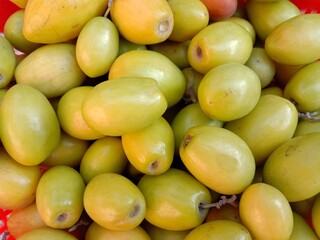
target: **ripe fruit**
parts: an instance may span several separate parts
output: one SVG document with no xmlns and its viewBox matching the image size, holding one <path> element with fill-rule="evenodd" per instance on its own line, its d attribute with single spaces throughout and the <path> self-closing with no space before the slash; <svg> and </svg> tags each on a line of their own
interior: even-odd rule
<svg viewBox="0 0 320 240">
<path fill-rule="evenodd" d="M 174 153 L 174 136 L 171 128 L 168 122 L 162 117 L 161 117 L 155 121 L 145 128 L 139 131 L 122 135 L 121 139 L 124 151 L 128 159 L 133 166 L 139 171 L 145 174 L 153 175 L 157 175 L 166 172 L 170 168 L 173 161 Z"/>
<path fill-rule="evenodd" d="M 316 234 L 315 232 L 306 221 L 303 217 L 298 214 L 294 212 L 293 213 L 293 217 L 294 223 L 292 232 L 290 236 L 290 240 L 297 240 L 304 239 L 313 240 L 317 240 L 319 239 Z"/>
<path fill-rule="evenodd" d="M 172 31 L 174 22 L 173 14 L 169 4 L 166 0 L 118 0 L 112 2 L 110 12 L 112 21 L 116 26 L 120 34 L 129 41 L 139 44 L 153 44 L 165 41 L 170 35 Z"/>
<path fill-rule="evenodd" d="M 43 174 L 39 182 L 36 193 L 36 205 L 42 220 L 46 223 L 47 226 L 54 228 L 63 229 L 72 227 L 80 218 L 83 208 L 83 204 L 82 202 L 85 185 L 79 173 L 74 169 L 68 166 L 53 166 Z"/>
<path fill-rule="evenodd" d="M 320 42 L 316 39 L 320 39 L 320 31 L 319 27 L 320 18 L 320 14 L 302 14 L 287 20 L 281 24 L 272 31 L 267 38 L 265 42 L 265 49 L 269 57 L 275 61 L 282 64 L 293 65 L 307 64 L 315 61 L 320 58 Z"/>
<path fill-rule="evenodd" d="M 93 221 L 105 228 L 112 230 L 129 230 L 138 226 L 144 220 L 146 209 L 146 205 L 145 198 L 136 185 L 127 178 L 119 174 L 113 173 L 103 173 L 92 178 L 85 188 L 83 199 L 85 210 Z"/>
<path fill-rule="evenodd" d="M 69 41 L 76 38 L 85 24 L 94 17 L 102 15 L 105 11 L 107 7 L 107 2 L 99 0 L 90 0 L 66 2 L 63 0 L 59 0 L 52 2 L 48 2 L 40 0 L 28 0 L 25 9 L 25 14 L 23 24 L 23 33 L 27 40 L 32 42 L 49 44 Z"/>
<path fill-rule="evenodd" d="M 216 220 L 214 221 L 206 222 L 195 228 L 188 233 L 184 239 L 185 240 L 203 239 L 203 240 L 207 239 L 208 240 L 224 240 L 233 239 L 250 240 L 252 239 L 251 235 L 249 231 L 243 224 L 235 222 L 236 221 L 226 220 Z"/>
<path fill-rule="evenodd" d="M 0 50 L 1 48 L 0 55 L 1 62 L 0 69 L 0 88 L 6 87 L 12 80 L 13 78 L 16 65 L 16 58 L 14 50 L 12 45 L 7 39 L 2 36 L 0 36 Z"/>
<path fill-rule="evenodd" d="M 298 70 L 290 79 L 290 80 L 286 85 L 284 89 L 284 97 L 288 99 L 293 102 L 299 111 L 304 112 L 311 112 L 316 111 L 320 109 L 319 99 L 320 93 L 320 85 L 318 81 L 320 77 L 320 61 L 316 61 L 305 65 Z"/>
<path fill-rule="evenodd" d="M 38 48 L 21 60 L 21 61 L 17 66 L 15 72 L 15 78 L 17 83 L 30 85 L 40 91 L 48 98 L 59 97 L 69 90 L 82 84 L 86 77 L 78 65 L 76 58 L 75 45 L 70 43 L 62 43 L 58 44 L 49 44 Z"/>
<path fill-rule="evenodd" d="M 9 155 L 15 160 L 24 165 L 36 165 L 44 161 L 58 145 L 60 141 L 60 126 L 56 114 L 47 98 L 38 90 L 30 86 L 23 84 L 17 84 L 9 88 L 9 89 L 4 96 L 1 103 L 0 114 L 0 130 L 2 143 Z"/>
<path fill-rule="evenodd" d="M 141 130 L 149 125 L 163 114 L 167 108 L 167 101 L 159 88 L 157 83 L 154 79 L 143 77 L 119 77 L 119 78 L 105 81 L 93 87 L 93 89 L 86 94 L 82 104 L 82 114 L 85 121 L 89 127 L 102 134 L 109 136 L 119 136 Z"/>
<path fill-rule="evenodd" d="M 92 129 L 85 121 L 82 114 L 82 104 L 85 97 L 88 93 L 92 90 L 93 86 L 80 86 L 71 89 L 64 94 L 59 100 L 57 106 L 57 114 L 60 124 L 61 128 L 68 134 L 73 137 L 78 138 L 84 140 L 94 140 L 103 137 L 104 135 Z"/>
<path fill-rule="evenodd" d="M 273 151 L 264 164 L 263 175 L 263 181 L 275 187 L 281 191 L 290 203 L 307 199 L 319 193 L 320 189 L 320 179 L 317 177 L 320 170 L 319 157 L 314 157 L 319 155 L 319 148 L 317 147 L 320 141 L 320 132 L 315 132 L 304 135 L 295 137 L 283 143 Z"/>
<path fill-rule="evenodd" d="M 239 24 L 227 21 L 221 21 L 210 24 L 195 35 L 191 40 L 188 51 L 188 58 L 191 66 L 197 71 L 204 74 L 214 67 L 221 64 L 233 62 L 244 64 L 249 58 L 251 54 L 253 43 L 248 31 L 241 26 Z"/>
<path fill-rule="evenodd" d="M 134 50 L 123 54 L 116 59 L 113 63 L 111 67 L 108 75 L 108 79 L 112 80 L 125 77 L 142 77 L 151 78 L 155 80 L 166 99 L 169 107 L 173 106 L 181 100 L 185 91 L 186 81 L 184 76 L 180 69 L 167 57 L 160 53 L 154 51 L 148 50 Z"/>
<path fill-rule="evenodd" d="M 115 137 L 105 136 L 105 137 L 95 140 L 89 147 L 83 156 L 81 161 L 79 170 L 82 177 L 87 184 L 93 177 L 102 173 L 109 172 L 117 173 L 122 174 L 128 162 L 121 142 L 121 138 Z"/>
<path fill-rule="evenodd" d="M 191 230 L 188 230 L 176 231 L 164 229 L 153 225 L 146 221 L 142 223 L 142 225 L 152 240 L 183 240 L 184 238 Z"/>
<path fill-rule="evenodd" d="M 132 229 L 126 230 L 112 230 L 104 228 L 96 223 L 97 222 L 92 222 L 94 223 L 91 223 L 87 231 L 86 230 L 85 239 L 88 240 L 102 240 L 106 239 L 119 240 L 130 240 L 134 239 L 145 240 L 151 240 L 151 239 L 144 229 L 140 226 L 138 226 Z"/>
<path fill-rule="evenodd" d="M 203 184 L 198 181 L 191 175 L 185 171 L 174 168 L 170 168 L 169 170 L 162 174 L 154 176 L 148 175 L 143 176 L 138 183 L 138 187 L 146 199 L 146 212 L 145 219 L 150 223 L 158 227 L 175 231 L 182 231 L 194 228 L 202 223 L 208 213 L 208 209 L 201 208 L 202 204 L 207 204 L 211 202 L 211 196 L 209 191 Z"/>
<path fill-rule="evenodd" d="M 230 17 L 235 14 L 236 10 L 237 10 L 238 2 L 237 0 L 201 0 L 208 10 L 211 22 L 212 21 L 216 21 L 223 20 Z"/>
<path fill-rule="evenodd" d="M 226 129 L 212 126 L 203 125 L 194 127 L 188 130 L 180 147 L 180 156 L 185 166 L 190 172 L 195 177 L 202 183 L 211 189 L 222 194 L 227 194 L 229 195 L 241 193 L 244 189 L 248 187 L 253 179 L 255 171 L 255 163 L 254 158 L 247 144 L 239 137 L 237 135 Z"/>
<path fill-rule="evenodd" d="M 104 75 L 109 71 L 111 65 L 118 55 L 119 43 L 119 35 L 117 29 L 110 19 L 101 16 L 97 16 L 89 20 L 82 29 L 77 39 L 76 44 L 76 58 L 79 65 L 83 72 L 88 76 L 92 78 Z M 92 38 L 93 34 L 96 37 Z"/>
<path fill-rule="evenodd" d="M 253 239 L 289 239 L 293 228 L 293 215 L 289 203 L 283 194 L 276 188 L 265 183 L 256 183 L 249 186 L 241 195 L 239 206 L 239 210 L 241 221 L 249 230 Z"/>
<path fill-rule="evenodd" d="M 209 13 L 206 7 L 201 1 L 197 0 L 167 0 L 172 10 L 174 19 L 174 23 L 172 32 L 168 39 L 174 41 L 180 42 L 184 41 L 189 40 L 202 29 L 208 25 L 209 21 Z"/>
<path fill-rule="evenodd" d="M 320 199 L 319 194 L 314 201 L 312 208 L 311 215 L 312 221 L 314 228 L 315 231 L 318 237 L 320 237 L 320 213 Z"/>
<path fill-rule="evenodd" d="M 21 209 L 27 206 L 32 203 L 35 199 L 35 195 L 37 186 L 41 175 L 40 169 L 36 166 L 24 166 L 17 162 L 9 156 L 3 147 L 0 147 L 0 183 L 1 181 L 0 190 L 0 208 L 3 209 L 15 210 L 16 209 Z"/>
<path fill-rule="evenodd" d="M 238 63 L 227 63 L 215 67 L 207 72 L 200 82 L 198 90 L 198 96 L 199 104 L 204 113 L 211 118 L 223 121 L 229 121 L 241 118 L 248 114 L 256 105 L 260 97 L 261 91 L 261 85 L 259 77 L 253 70 L 245 65 Z"/>
<path fill-rule="evenodd" d="M 17 238 L 17 240 L 41 240 L 45 235 L 46 240 L 58 240 L 56 239 L 63 240 L 77 240 L 77 238 L 64 230 L 51 228 L 47 227 L 43 227 L 45 228 L 34 229 L 28 232 Z"/>
<path fill-rule="evenodd" d="M 282 143 L 292 138 L 298 121 L 298 113 L 294 105 L 286 99 L 278 96 L 269 94 L 267 95 L 261 96 L 255 108 L 248 114 L 242 118 L 227 122 L 224 127 L 241 137 L 248 145 L 254 156 L 257 165 L 262 165 L 268 156 Z"/>
</svg>

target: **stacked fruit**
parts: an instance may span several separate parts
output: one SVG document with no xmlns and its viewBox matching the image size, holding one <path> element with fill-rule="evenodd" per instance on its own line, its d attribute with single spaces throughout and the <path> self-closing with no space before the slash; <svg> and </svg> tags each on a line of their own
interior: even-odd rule
<svg viewBox="0 0 320 240">
<path fill-rule="evenodd" d="M 2 239 L 39 240 L 45 235 L 47 239 L 154 239 L 318 239 L 320 235 L 320 120 L 320 61 L 320 14 L 299 8 L 300 4 L 285 0 L 211 0 L 82 0 L 72 1 L 10 0 L 20 8 L 8 17 L 4 26 L 4 36 L 0 38 L 0 210 L 0 231 Z"/>
</svg>

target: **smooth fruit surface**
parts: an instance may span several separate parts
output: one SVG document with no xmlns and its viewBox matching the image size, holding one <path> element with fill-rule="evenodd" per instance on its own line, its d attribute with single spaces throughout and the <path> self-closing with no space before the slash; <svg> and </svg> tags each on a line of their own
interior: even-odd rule
<svg viewBox="0 0 320 240">
<path fill-rule="evenodd" d="M 243 193 L 240 199 L 239 208 L 241 221 L 249 230 L 253 239 L 289 239 L 293 228 L 293 215 L 289 203 L 283 194 L 276 188 L 265 183 L 256 183 L 249 186 Z"/>
<path fill-rule="evenodd" d="M 44 235 L 47 240 L 58 240 L 56 239 L 63 240 L 77 240 L 77 238 L 71 234 L 63 230 L 59 229 L 55 229 L 47 227 L 45 227 L 43 228 L 35 229 L 28 232 L 17 238 L 17 240 L 39 240 L 43 239 Z"/>
<path fill-rule="evenodd" d="M 253 155 L 248 146 L 241 138 L 227 129 L 207 125 L 193 127 L 188 130 L 180 147 L 180 156 L 184 164 L 194 177 L 211 189 L 222 194 L 237 194 L 242 192 L 247 187 L 248 187 L 253 179 L 255 171 L 255 163 Z"/>
<path fill-rule="evenodd" d="M 30 86 L 23 84 L 16 84 L 8 90 L 2 100 L 0 111 L 0 130 L 2 143 L 9 155 L 18 162 L 25 165 L 36 165 L 44 161 L 58 145 L 60 141 L 60 126 L 56 114 L 47 98 L 38 90 Z"/>
<path fill-rule="evenodd" d="M 1 36 L 0 37 L 0 50 L 1 48 L 0 55 L 1 64 L 0 67 L 0 86 L 1 88 L 6 86 L 11 82 L 13 78 L 16 65 L 16 59 L 14 50 L 12 44 L 5 37 Z"/>
<path fill-rule="evenodd" d="M 112 230 L 129 230 L 138 226 L 144 220 L 146 209 L 146 204 L 144 196 L 135 184 L 127 178 L 119 174 L 113 173 L 103 173 L 94 177 L 87 185 L 84 194 L 83 199 L 85 210 L 94 222 L 105 228 Z"/>
</svg>

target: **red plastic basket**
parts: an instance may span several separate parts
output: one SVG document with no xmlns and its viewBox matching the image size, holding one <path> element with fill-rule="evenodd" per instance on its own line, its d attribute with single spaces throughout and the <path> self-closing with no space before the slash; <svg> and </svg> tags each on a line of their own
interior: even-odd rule
<svg viewBox="0 0 320 240">
<path fill-rule="evenodd" d="M 15 5 L 15 4 L 8 0 L 0 0 L 0 34 L 4 33 L 3 32 L 4 25 L 7 19 L 11 14 L 20 9 L 20 8 Z M 320 13 L 320 0 L 291 0 L 301 11 L 303 13 Z M 10 210 L 6 210 L 0 209 L 0 239 L 3 240 L 3 239 L 8 240 L 15 240 L 12 236 L 8 235 L 9 236 L 6 236 L 7 224 L 7 219 L 9 216 L 11 212 Z M 80 235 L 83 235 L 83 229 L 79 229 L 75 230 L 74 235 L 79 237 L 79 239 L 81 239 Z M 310 224 L 311 225 L 312 225 L 311 220 L 307 219 Z M 241 2 L 245 3 L 247 1 L 245 0 L 241 0 Z"/>
</svg>

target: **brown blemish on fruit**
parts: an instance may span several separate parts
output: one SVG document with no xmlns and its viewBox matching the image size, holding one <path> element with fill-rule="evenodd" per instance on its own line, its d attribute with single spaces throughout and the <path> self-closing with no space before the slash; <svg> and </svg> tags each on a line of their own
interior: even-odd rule
<svg viewBox="0 0 320 240">
<path fill-rule="evenodd" d="M 191 141 L 192 137 L 191 135 L 186 135 L 188 136 L 185 136 L 183 143 L 183 148 L 186 148 L 190 141 Z"/>
<path fill-rule="evenodd" d="M 59 222 L 62 222 L 66 220 L 68 215 L 66 214 L 68 213 L 61 213 L 61 214 L 57 216 L 56 220 Z"/>
<path fill-rule="evenodd" d="M 203 56 L 201 47 L 197 46 L 196 51 L 196 56 L 199 58 L 197 59 L 202 59 Z"/>
<path fill-rule="evenodd" d="M 131 217 L 135 217 L 140 210 L 140 206 L 137 202 L 134 207 L 133 211 L 130 212 L 129 216 Z"/>
<path fill-rule="evenodd" d="M 158 31 L 161 33 L 166 33 L 170 28 L 170 24 L 169 20 L 165 20 L 161 22 L 160 22 L 158 26 Z"/>
<path fill-rule="evenodd" d="M 150 170 L 153 172 L 157 169 L 159 164 L 158 160 L 154 160 L 150 165 Z"/>
</svg>

